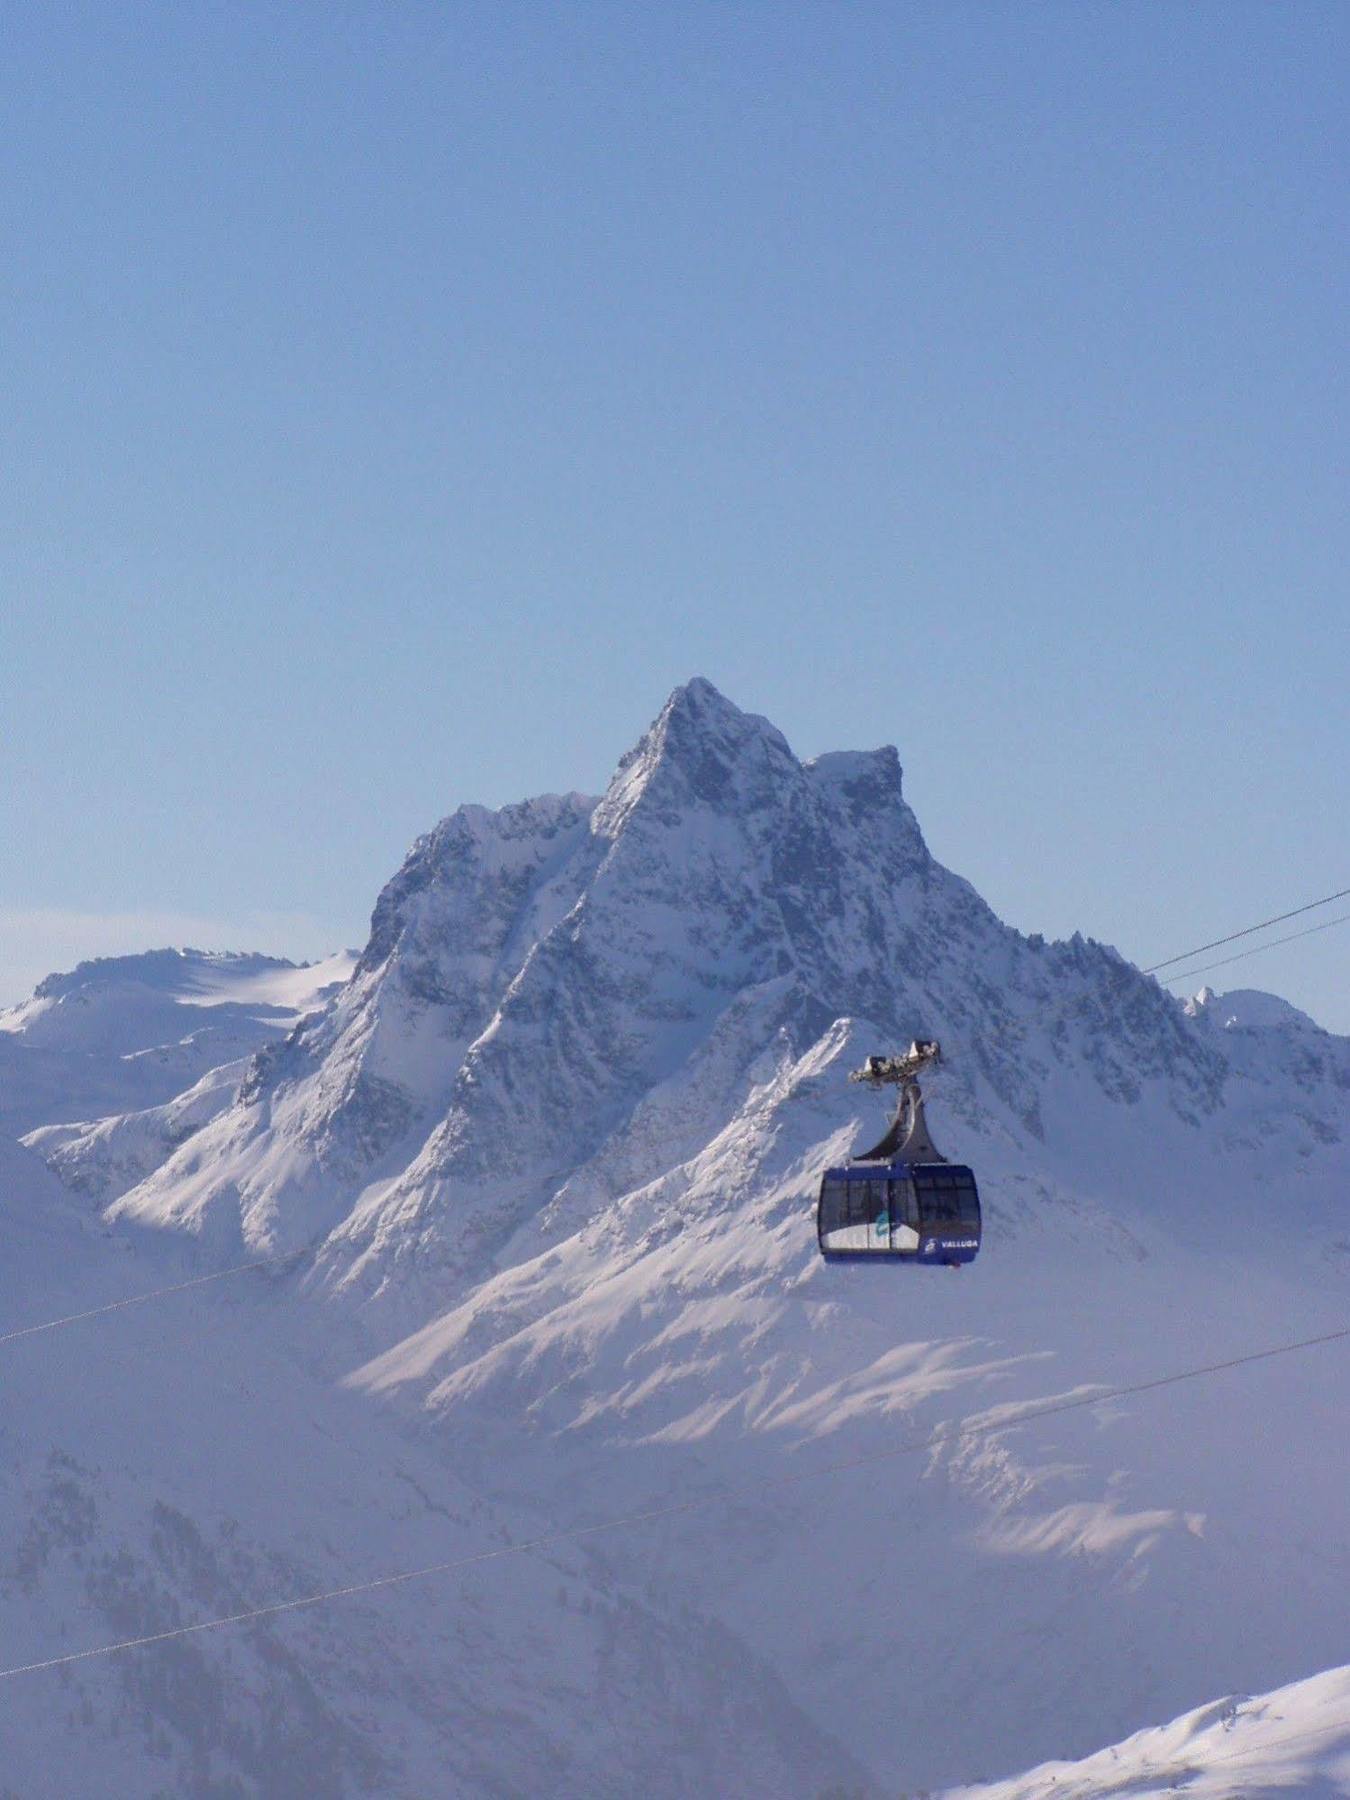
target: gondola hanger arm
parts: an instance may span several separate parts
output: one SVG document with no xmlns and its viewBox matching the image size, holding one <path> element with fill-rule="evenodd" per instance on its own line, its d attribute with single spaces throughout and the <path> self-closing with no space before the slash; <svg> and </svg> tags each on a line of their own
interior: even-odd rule
<svg viewBox="0 0 1350 1800">
<path fill-rule="evenodd" d="M 897 1056 L 869 1056 L 861 1069 L 852 1072 L 849 1077 L 850 1081 L 877 1087 L 888 1085 L 907 1086 L 914 1081 L 920 1071 L 940 1062 L 940 1043 L 935 1040 L 914 1040 L 907 1052 Z"/>
</svg>

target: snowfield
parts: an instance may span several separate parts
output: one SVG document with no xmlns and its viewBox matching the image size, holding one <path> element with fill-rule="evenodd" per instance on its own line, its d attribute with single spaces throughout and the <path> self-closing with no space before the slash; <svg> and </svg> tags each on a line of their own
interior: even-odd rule
<svg viewBox="0 0 1350 1800">
<path fill-rule="evenodd" d="M 1021 937 L 927 852 L 893 749 L 798 760 L 777 731 L 698 680 L 678 690 L 599 800 L 573 793 L 454 813 L 418 842 L 378 900 L 361 958 L 328 971 L 136 969 L 75 1008 L 90 975 L 56 978 L 6 1026 L 26 1140 L 1 1161 L 0 1661 L 8 1668 L 548 1536 L 547 1547 L 249 1623 L 0 1679 L 6 1750 L 0 1793 L 465 1795 L 1126 1794 L 1183 1750 L 1188 1791 L 1245 1794 L 1280 1770 L 1288 1792 L 1339 1793 L 1350 1548 L 1347 1340 L 1220 1366 L 1350 1326 L 1350 1044 L 1274 997 L 1244 991 L 1181 1002 L 1102 944 Z M 925 1086 L 937 1143 L 978 1170 L 987 1219 L 983 1254 L 964 1271 L 822 1264 L 812 1215 L 818 1173 L 880 1128 L 884 1109 L 847 1072 L 918 1035 L 941 1039 L 945 1066 Z M 102 1082 L 175 1030 L 163 993 L 209 1061 L 91 1116 L 87 1069 L 63 1110 L 44 1057 L 94 1058 Z M 7 1332 L 263 1259 L 269 1264 L 8 1342 Z M 1306 1757 L 1257 1739 L 1286 1704 L 1326 1735 Z M 1225 1717 L 1191 1713 L 1235 1692 L 1269 1695 Z M 1254 1757 L 1220 1787 L 1219 1740 Z"/>
<path fill-rule="evenodd" d="M 1257 1800 L 1259 1796 L 1305 1795 L 1308 1800 L 1339 1800 L 1350 1792 L 1350 1668 L 1342 1667 L 1258 1697 L 1236 1696 L 1190 1712 L 1166 1726 L 1142 1730 L 1125 1741 L 1077 1763 L 1048 1763 L 1014 1780 L 949 1791 L 943 1800 L 1162 1800 L 1179 1792 L 1205 1800 Z"/>
<path fill-rule="evenodd" d="M 26 1003 L 0 1011 L 0 1130 L 14 1137 L 51 1123 L 66 1125 L 169 1102 L 201 1077 L 291 1031 L 303 1015 L 323 1006 L 350 973 L 355 957 L 346 951 L 304 967 L 271 957 L 170 949 L 83 963 L 70 973 L 48 976 Z"/>
</svg>

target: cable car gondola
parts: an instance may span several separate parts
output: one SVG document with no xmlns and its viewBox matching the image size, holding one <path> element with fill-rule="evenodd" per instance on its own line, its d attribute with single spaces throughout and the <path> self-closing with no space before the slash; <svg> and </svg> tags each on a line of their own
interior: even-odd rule
<svg viewBox="0 0 1350 1800">
<path fill-rule="evenodd" d="M 843 1167 L 827 1169 L 822 1176 L 817 1209 L 818 1243 L 825 1260 L 886 1260 L 956 1266 L 973 1261 L 981 1246 L 982 1222 L 977 1186 L 971 1168 L 948 1162 L 935 1147 L 928 1132 L 916 1072 L 939 1061 L 937 1042 L 914 1042 L 904 1057 L 873 1057 L 849 1078 L 876 1087 L 895 1084 L 901 1090 L 895 1118 L 881 1142 Z"/>
</svg>

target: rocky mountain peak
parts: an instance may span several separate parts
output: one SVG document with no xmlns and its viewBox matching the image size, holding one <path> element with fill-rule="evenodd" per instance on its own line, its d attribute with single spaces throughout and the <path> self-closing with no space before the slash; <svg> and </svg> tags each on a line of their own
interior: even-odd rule
<svg viewBox="0 0 1350 1800">
<path fill-rule="evenodd" d="M 1016 1146 L 1021 1159 L 1093 1108 L 1150 1107 L 1156 1131 L 1204 1130 L 1261 1052 L 1253 1033 L 1211 1034 L 1121 958 L 1081 939 L 1050 947 L 1020 938 L 961 879 L 931 858 L 907 801 L 896 749 L 833 753 L 802 764 L 776 729 L 697 678 L 674 692 L 597 803 L 580 794 L 544 796 L 496 811 L 465 805 L 420 840 L 379 898 L 361 968 L 330 1011 L 258 1061 L 233 1105 L 119 1204 L 129 1217 L 237 1233 L 248 1248 L 330 1240 L 329 1266 L 393 1293 L 412 1254 L 470 1275 L 562 1194 L 604 1196 L 654 1180 L 738 1126 L 753 1070 L 819 1064 L 832 1098 L 818 1117 L 782 1090 L 782 1129 L 806 1168 L 853 1115 L 835 1024 L 852 1019 L 869 1051 L 931 1032 L 951 1055 L 943 1102 L 962 1114 L 968 1138 Z M 1340 1050 L 1301 1073 L 1307 1136 L 1330 1144 Z"/>
<path fill-rule="evenodd" d="M 464 804 L 415 841 L 402 866 L 381 891 L 372 916 L 370 936 L 356 971 L 363 976 L 380 968 L 400 944 L 408 951 L 416 940 L 426 952 L 428 940 L 443 934 L 447 912 L 498 911 L 500 900 L 528 887 L 533 876 L 562 850 L 571 848 L 596 806 L 595 798 L 574 792 L 537 796 L 493 810 L 477 804 Z"/>
<path fill-rule="evenodd" d="M 728 813 L 760 805 L 785 783 L 800 775 L 800 766 L 782 734 L 766 718 L 740 710 L 703 677 L 696 677 L 672 693 L 655 722 L 622 761 L 594 817 L 596 835 L 613 839 L 642 804 L 666 818 L 689 806 Z"/>
<path fill-rule="evenodd" d="M 887 745 L 871 751 L 841 751 L 822 754 L 805 765 L 811 775 L 849 798 L 852 802 L 865 806 L 899 804 L 903 799 L 903 774 L 898 752 L 894 746 Z"/>
<path fill-rule="evenodd" d="M 931 1786 L 1000 1757 L 1028 1764 L 1046 1752 L 1045 1682 L 1067 1697 L 1081 1746 L 1121 1735 L 1101 1696 L 1163 1716 L 1216 1666 L 1255 1692 L 1270 1663 L 1343 1654 L 1342 1591 L 1300 1547 L 1341 1541 L 1345 1484 L 1324 1383 L 1340 1364 L 1260 1360 L 1261 1455 L 1212 1423 L 1229 1390 L 1156 1380 L 1343 1321 L 1350 1041 L 1319 1032 L 1267 995 L 1203 995 L 1189 1009 L 1105 945 L 1022 938 L 925 850 L 893 748 L 797 760 L 775 730 L 698 680 L 677 691 L 597 804 L 575 795 L 458 811 L 421 839 L 380 898 L 361 974 L 256 1060 L 235 1101 L 227 1071 L 159 1107 L 42 1145 L 64 1180 L 116 1199 L 103 1216 L 162 1266 L 167 1236 L 216 1270 L 284 1250 L 312 1255 L 248 1289 L 197 1289 L 190 1309 L 118 1311 L 136 1349 L 54 1383 L 46 1359 L 10 1359 L 31 1385 L 5 1397 L 18 1445 L 87 1441 L 148 1516 L 140 1562 L 117 1561 L 50 1527 L 69 1512 L 67 1464 L 26 1528 L 42 1467 L 15 1464 L 9 1567 L 38 1542 L 32 1642 L 84 1592 L 120 1635 L 202 1607 L 202 1568 L 237 1611 L 281 1564 L 243 1564 L 234 1520 L 298 1516 L 292 1592 L 443 1557 L 446 1525 L 524 1544 L 568 1519 L 668 1510 L 668 1497 L 788 1475 L 760 1518 L 738 1502 L 685 1534 L 683 1520 L 606 1537 L 616 1584 L 604 1609 L 577 1599 L 586 1559 L 517 1559 L 555 1582 L 505 1615 L 559 1621 L 547 1659 L 511 1667 L 548 1695 L 561 1667 L 603 1668 L 619 1717 L 645 1719 L 681 1667 L 629 1598 L 644 1586 L 726 1614 L 781 1666 L 807 1708 L 893 1778 L 894 1716 L 855 1704 L 876 1667 L 962 1669 L 981 1697 L 970 1733 L 905 1731 L 904 1778 Z M 812 1219 L 819 1173 L 878 1135 L 887 1104 L 847 1080 L 864 1055 L 939 1037 L 944 1065 L 927 1090 L 936 1141 L 980 1174 L 986 1246 L 961 1276 L 823 1264 Z M 422 1602 L 369 1637 L 345 1676 L 363 1718 L 389 1643 L 412 1646 L 378 1692 L 449 1693 L 445 1743 L 503 1741 L 498 1668 L 469 1712 L 457 1682 L 485 1662 L 479 1608 L 461 1640 Z M 745 1733 L 761 1694 L 735 1685 L 745 1659 L 694 1637 L 681 1717 L 706 1717 L 709 1691 L 731 1696 L 708 1736 L 744 1751 L 737 1764 L 674 1775 L 669 1792 L 822 1793 L 828 1776 L 799 1752 L 791 1781 Z M 25 1268 L 62 1266 L 36 1226 L 57 1208 L 37 1169 L 0 1136 L 8 1305 L 24 1300 Z M 220 1574 L 131 1467 L 126 1445 L 152 1445 L 167 1495 L 191 1495 L 221 1544 Z M 499 1791 L 597 1791 L 590 1764 L 543 1755 L 491 1777 Z M 845 1523 L 892 1517 L 900 1505 L 913 1552 L 892 1583 Z M 622 1694 L 611 1677 L 628 1618 L 651 1685 Z M 178 1435 L 186 1354 L 204 1394 L 200 1440 Z M 352 1570 L 344 1532 L 395 1536 Z M 319 1329 L 286 1313 L 301 1295 L 335 1303 Z M 418 1418 L 451 1461 L 415 1462 Z M 310 1381 L 311 1365 L 342 1378 L 340 1411 Z M 135 1399 L 147 1371 L 172 1364 L 162 1395 Z M 307 1507 L 276 1505 L 274 1462 Z M 326 1769 L 285 1791 L 338 1792 Z M 277 1006 L 302 972 L 266 977 Z M 1267 1659 L 1233 1674 L 1232 1643 Z M 356 1607 L 331 1627 L 345 1658 Z M 309 1571 L 332 1531 L 334 1573 Z"/>
</svg>

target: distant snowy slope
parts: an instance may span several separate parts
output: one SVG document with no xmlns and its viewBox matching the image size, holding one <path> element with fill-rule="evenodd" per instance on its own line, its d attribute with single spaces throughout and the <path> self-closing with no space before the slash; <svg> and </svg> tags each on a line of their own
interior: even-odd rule
<svg viewBox="0 0 1350 1800">
<path fill-rule="evenodd" d="M 1281 997 L 1255 989 L 1241 989 L 1219 993 L 1205 986 L 1187 1004 L 1186 1010 L 1191 1017 L 1225 1030 L 1261 1030 L 1284 1027 L 1316 1031 L 1320 1029 L 1308 1015 Z"/>
<path fill-rule="evenodd" d="M 1047 1763 L 1019 1778 L 946 1791 L 933 1800 L 1163 1800 L 1180 1792 L 1199 1800 L 1261 1800 L 1262 1795 L 1296 1800 L 1343 1800 L 1350 1795 L 1350 1667 L 1341 1667 L 1254 1698 L 1235 1697 L 1196 1709 L 1166 1726 L 1146 1729 L 1102 1752 L 1074 1763 Z"/>
<path fill-rule="evenodd" d="M 77 1224 L 75 1207 L 55 1177 L 33 1151 L 0 1133 L 0 1239 L 5 1247 L 0 1259 L 0 1293 L 6 1298 L 8 1316 L 12 1320 L 20 1289 L 18 1271 L 22 1268 L 24 1281 L 45 1275 L 50 1247 L 72 1233 L 78 1235 L 85 1227 Z"/>
<path fill-rule="evenodd" d="M 0 1013 L 0 1128 L 19 1136 L 42 1125 L 95 1119 L 168 1102 L 212 1068 L 248 1055 L 264 1043 L 289 1033 L 299 1018 L 325 1004 L 349 976 L 355 959 L 345 952 L 304 967 L 266 956 L 168 949 L 83 963 L 72 971 L 47 977 L 28 1001 Z"/>
<path fill-rule="evenodd" d="M 46 1162 L 67 1188 L 100 1204 L 109 1202 L 150 1175 L 191 1136 L 235 1101 L 248 1061 L 242 1058 L 209 1070 L 193 1086 L 162 1105 L 93 1121 L 46 1125 L 26 1133 L 22 1142 Z"/>
<path fill-rule="evenodd" d="M 293 1021 L 348 978 L 355 960 L 351 952 L 340 952 L 318 963 L 299 965 L 264 955 L 169 949 L 80 963 L 74 970 L 45 977 L 29 1000 L 0 1013 L 0 1031 L 36 1048 L 132 1055 L 169 1043 L 195 1028 L 223 1030 L 233 1021 Z"/>
</svg>

